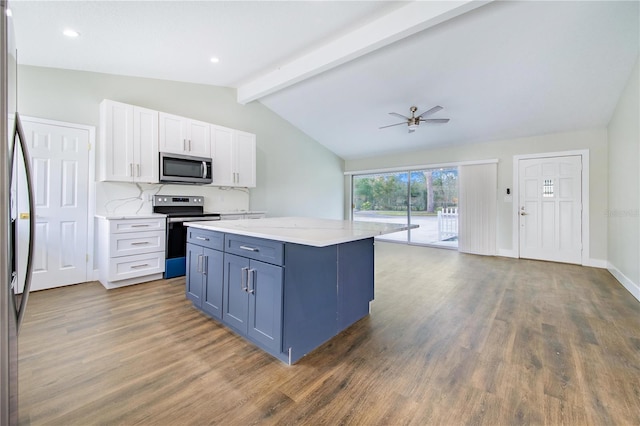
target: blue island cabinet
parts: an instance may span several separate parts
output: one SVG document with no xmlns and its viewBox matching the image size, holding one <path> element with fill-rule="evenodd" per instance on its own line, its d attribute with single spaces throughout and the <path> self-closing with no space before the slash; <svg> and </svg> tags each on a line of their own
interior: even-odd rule
<svg viewBox="0 0 640 426">
<path fill-rule="evenodd" d="M 222 319 L 223 277 L 223 255 L 224 235 L 220 233 L 200 230 L 193 228 L 188 228 L 187 237 L 186 264 L 186 297 L 192 301 L 193 305 L 214 318 Z"/>
<path fill-rule="evenodd" d="M 369 314 L 369 307 L 374 295 L 374 265 L 373 238 L 320 247 L 257 238 L 190 227 L 188 237 L 189 247 L 199 245 L 204 251 L 188 251 L 187 296 L 198 309 L 221 321 L 231 329 L 282 361 L 292 364 L 360 319 Z M 191 293 L 205 294 L 202 283 L 213 277 L 221 277 L 221 317 L 209 312 L 203 295 L 200 302 Z M 216 241 L 215 245 L 222 258 L 215 257 L 216 273 L 212 271 L 212 260 L 199 260 L 198 256 L 213 259 L 206 251 L 212 246 L 204 247 L 196 237 L 209 238 L 209 242 Z M 203 261 L 209 267 L 206 278 L 200 281 L 202 266 Z"/>
</svg>

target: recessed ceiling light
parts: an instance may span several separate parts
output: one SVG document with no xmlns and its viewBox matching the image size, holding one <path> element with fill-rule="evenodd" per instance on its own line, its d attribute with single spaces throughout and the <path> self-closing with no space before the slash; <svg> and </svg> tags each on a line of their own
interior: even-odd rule
<svg viewBox="0 0 640 426">
<path fill-rule="evenodd" d="M 63 32 L 64 35 L 71 38 L 75 38 L 79 36 L 80 34 L 80 33 L 72 29 L 65 29 Z"/>
<path fill-rule="evenodd" d="M 217 57 L 211 57 L 210 60 L 211 63 L 219 63 L 219 58 Z"/>
</svg>

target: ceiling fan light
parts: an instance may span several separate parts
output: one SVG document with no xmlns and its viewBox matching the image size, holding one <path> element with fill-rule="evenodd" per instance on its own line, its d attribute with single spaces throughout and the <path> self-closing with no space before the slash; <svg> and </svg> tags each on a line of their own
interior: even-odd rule
<svg viewBox="0 0 640 426">
<path fill-rule="evenodd" d="M 414 131 L 418 128 L 418 124 L 412 123 L 414 124 L 410 124 L 409 123 L 408 128 L 410 131 Z"/>
</svg>

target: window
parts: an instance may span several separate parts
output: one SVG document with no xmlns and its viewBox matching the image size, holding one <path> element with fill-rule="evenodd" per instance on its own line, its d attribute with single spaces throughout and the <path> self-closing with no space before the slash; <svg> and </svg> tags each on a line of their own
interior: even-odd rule
<svg viewBox="0 0 640 426">
<path fill-rule="evenodd" d="M 352 180 L 353 206 L 352 218 L 356 221 L 372 221 L 420 225 L 417 229 L 376 237 L 382 240 L 399 241 L 409 243 L 457 248 L 458 226 L 458 167 L 450 167 L 386 173 L 354 175 Z"/>
</svg>

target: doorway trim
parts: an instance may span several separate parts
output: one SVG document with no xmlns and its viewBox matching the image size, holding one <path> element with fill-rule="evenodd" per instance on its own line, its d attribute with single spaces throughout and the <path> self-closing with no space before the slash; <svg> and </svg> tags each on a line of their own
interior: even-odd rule
<svg viewBox="0 0 640 426">
<path fill-rule="evenodd" d="M 581 185 L 582 206 L 581 225 L 582 250 L 581 259 L 581 265 L 586 266 L 591 266 L 590 257 L 590 235 L 589 230 L 590 226 L 589 215 L 590 211 L 589 190 L 589 177 L 590 173 L 589 164 L 589 149 L 579 150 L 517 155 L 513 155 L 513 181 L 512 216 L 512 251 L 515 258 L 520 258 L 520 248 L 519 239 L 520 235 L 519 228 L 519 161 L 526 159 L 533 159 L 553 157 L 572 156 L 581 156 L 582 162 Z"/>
<path fill-rule="evenodd" d="M 29 116 L 21 116 L 22 121 L 26 121 L 53 126 L 73 128 L 87 131 L 89 137 L 88 172 L 87 179 L 88 183 L 87 206 L 87 231 L 86 264 L 86 275 L 85 282 L 87 282 L 95 280 L 94 263 L 94 258 L 95 200 L 95 127 L 87 125 L 40 118 Z"/>
</svg>

